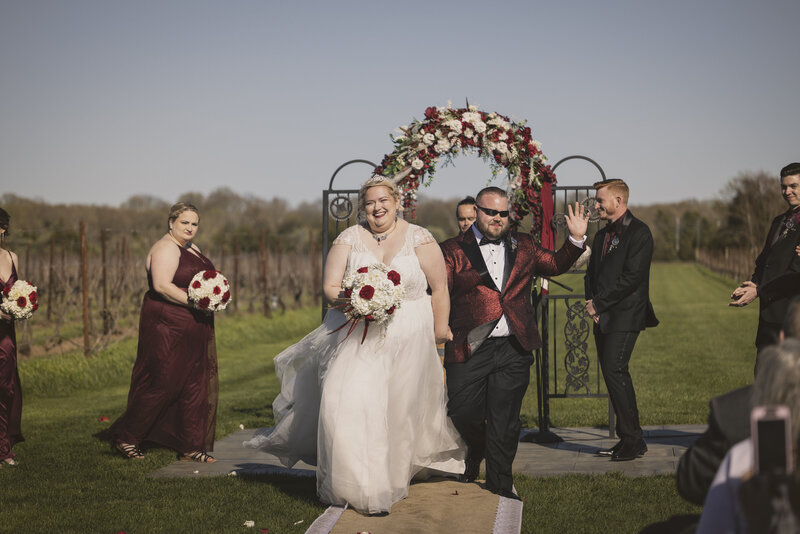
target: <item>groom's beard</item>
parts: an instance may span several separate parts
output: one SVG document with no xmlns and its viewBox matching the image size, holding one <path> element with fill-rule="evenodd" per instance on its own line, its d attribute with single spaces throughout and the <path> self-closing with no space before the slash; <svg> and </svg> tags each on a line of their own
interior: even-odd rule
<svg viewBox="0 0 800 534">
<path fill-rule="evenodd" d="M 484 225 L 482 221 L 478 220 L 475 222 L 481 234 L 491 239 L 503 239 L 510 229 L 510 224 L 507 222 L 503 223 L 503 221 L 500 222 L 499 226 L 495 225 L 490 221 L 489 225 Z"/>
</svg>

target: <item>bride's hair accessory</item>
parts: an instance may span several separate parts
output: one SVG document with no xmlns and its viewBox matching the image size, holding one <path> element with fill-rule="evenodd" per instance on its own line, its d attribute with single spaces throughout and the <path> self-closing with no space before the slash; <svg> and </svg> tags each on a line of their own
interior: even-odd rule
<svg viewBox="0 0 800 534">
<path fill-rule="evenodd" d="M 361 187 L 359 193 L 359 209 L 363 212 L 365 209 L 365 197 L 366 191 L 373 187 L 384 186 L 388 188 L 393 198 L 399 202 L 400 198 L 400 192 L 396 186 L 397 181 L 392 178 L 378 175 L 374 175 L 366 181 Z"/>
</svg>

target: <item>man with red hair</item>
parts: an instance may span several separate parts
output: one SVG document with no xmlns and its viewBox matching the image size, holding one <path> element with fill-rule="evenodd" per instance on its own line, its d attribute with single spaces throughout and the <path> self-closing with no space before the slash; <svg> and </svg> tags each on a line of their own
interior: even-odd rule
<svg viewBox="0 0 800 534">
<path fill-rule="evenodd" d="M 649 296 L 649 275 L 653 249 L 653 238 L 646 224 L 633 216 L 627 208 L 629 189 L 624 180 L 612 179 L 595 183 L 596 196 L 595 208 L 602 220 L 609 223 L 595 235 L 590 259 L 585 278 L 586 310 L 594 322 L 594 332 L 598 357 L 610 399 L 617 418 L 616 431 L 621 440 L 610 449 L 601 449 L 597 454 L 610 457 L 615 461 L 633 460 L 647 451 L 640 425 L 635 393 L 628 366 L 637 337 L 643 329 L 658 325 Z"/>
</svg>

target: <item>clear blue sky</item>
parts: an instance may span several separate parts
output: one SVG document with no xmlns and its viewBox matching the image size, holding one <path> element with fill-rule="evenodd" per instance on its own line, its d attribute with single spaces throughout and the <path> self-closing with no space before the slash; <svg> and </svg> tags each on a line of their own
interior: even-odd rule
<svg viewBox="0 0 800 534">
<path fill-rule="evenodd" d="M 576 153 L 598 160 L 608 175 L 629 181 L 633 203 L 715 198 L 729 179 L 746 170 L 776 172 L 787 162 L 800 160 L 800 67 L 800 4 L 797 0 L 729 1 L 532 2 L 339 1 L 199 0 L 0 0 L 0 191 L 57 202 L 84 202 L 117 205 L 134 194 L 149 194 L 171 201 L 187 190 L 207 193 L 221 186 L 266 198 L 281 197 L 293 202 L 317 199 L 337 165 L 361 157 L 377 162 L 392 148 L 388 134 L 433 106 L 470 103 L 527 121 L 551 162 Z M 456 158 L 456 167 L 440 169 L 429 194 L 448 198 L 475 192 L 489 177 L 489 168 L 474 156 Z M 594 181 L 597 176 L 587 164 L 570 162 L 559 169 L 559 182 L 569 186 Z M 339 186 L 354 187 L 367 177 L 367 166 L 353 166 L 336 178 Z"/>
</svg>

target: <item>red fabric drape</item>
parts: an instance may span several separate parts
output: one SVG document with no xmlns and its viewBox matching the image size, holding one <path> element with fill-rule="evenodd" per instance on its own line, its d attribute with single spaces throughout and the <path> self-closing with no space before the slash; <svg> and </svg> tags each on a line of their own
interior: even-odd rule
<svg viewBox="0 0 800 534">
<path fill-rule="evenodd" d="M 551 224 L 554 209 L 552 191 L 552 186 L 551 182 L 543 182 L 540 194 L 542 209 L 541 245 L 545 248 L 551 250 L 555 250 L 555 242 Z"/>
</svg>

